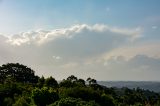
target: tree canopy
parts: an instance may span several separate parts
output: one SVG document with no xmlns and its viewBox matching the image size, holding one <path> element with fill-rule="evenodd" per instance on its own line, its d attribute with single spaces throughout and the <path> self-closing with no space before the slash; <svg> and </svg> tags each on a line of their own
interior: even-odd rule
<svg viewBox="0 0 160 106">
<path fill-rule="evenodd" d="M 17 63 L 9 63 L 2 65 L 0 68 L 0 82 L 4 82 L 6 78 L 10 77 L 14 78 L 17 82 L 30 83 L 37 83 L 38 79 L 38 76 L 35 76 L 35 72 L 30 68 L 24 65 Z"/>
<path fill-rule="evenodd" d="M 52 76 L 48 77 L 48 78 L 36 76 L 34 71 L 30 68 L 24 65 L 17 63 L 9 63 L 1 66 L 0 67 L 0 106 L 160 106 L 160 94 L 155 92 L 138 88 L 130 89 L 126 87 L 120 88 L 112 87 L 108 87 L 100 85 L 98 83 L 96 80 L 89 77 L 86 81 L 73 75 L 69 76 L 68 78 L 64 79 L 58 83 L 56 79 Z"/>
</svg>

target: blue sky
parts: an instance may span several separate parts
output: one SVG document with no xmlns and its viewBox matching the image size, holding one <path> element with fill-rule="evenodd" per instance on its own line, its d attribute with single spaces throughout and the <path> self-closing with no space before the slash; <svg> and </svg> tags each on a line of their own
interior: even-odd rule
<svg viewBox="0 0 160 106">
<path fill-rule="evenodd" d="M 102 1 L 94 0 L 77 0 L 79 1 L 71 0 L 37 0 L 2 0 L 0 5 L 0 16 L 1 14 L 0 22 L 5 24 L 5 26 L 2 24 L 0 25 L 1 33 L 17 33 L 21 31 L 23 31 L 41 28 L 49 29 L 69 26 L 77 23 L 82 24 L 93 24 L 100 23 L 104 24 L 117 26 L 128 27 L 140 26 L 145 24 L 151 24 L 144 21 L 146 21 L 150 18 L 155 18 L 159 16 L 160 15 L 159 8 L 160 1 L 158 0 L 140 0 L 142 1 L 134 0 L 125 0 L 121 1 L 113 0 L 100 0 Z M 156 21 L 154 24 L 158 24 Z"/>
<path fill-rule="evenodd" d="M 86 0 L 0 0 L 0 63 L 3 64 L 7 62 L 19 62 L 27 65 L 33 67 L 38 75 L 44 74 L 46 76 L 52 75 L 61 80 L 69 75 L 74 74 L 80 77 L 93 77 L 99 80 L 160 80 L 157 75 L 160 74 L 160 52 L 159 48 L 160 42 L 160 0 Z"/>
</svg>

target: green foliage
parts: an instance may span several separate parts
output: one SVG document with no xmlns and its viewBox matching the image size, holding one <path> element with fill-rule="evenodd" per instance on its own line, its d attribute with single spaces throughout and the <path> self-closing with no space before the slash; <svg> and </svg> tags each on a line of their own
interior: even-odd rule
<svg viewBox="0 0 160 106">
<path fill-rule="evenodd" d="M 6 97 L 3 102 L 3 106 L 12 106 L 13 102 L 14 103 L 12 98 L 8 97 Z"/>
<path fill-rule="evenodd" d="M 30 102 L 31 102 L 30 98 L 26 97 L 19 97 L 19 99 L 12 105 L 15 106 L 30 106 Z"/>
<path fill-rule="evenodd" d="M 67 80 L 62 80 L 59 85 L 61 87 L 66 87 L 67 88 L 75 86 L 74 85 L 71 81 Z"/>
<path fill-rule="evenodd" d="M 103 106 L 115 106 L 115 102 L 113 97 L 109 95 L 103 94 L 102 96 L 101 92 L 95 90 L 89 87 L 73 87 L 75 88 L 70 88 L 64 89 L 60 91 L 61 97 L 62 98 L 69 97 L 76 98 L 80 98 L 85 101 L 90 101 L 90 100 L 94 101 L 99 104 Z"/>
<path fill-rule="evenodd" d="M 25 82 L 29 83 L 27 82 L 32 83 L 37 83 L 38 79 L 38 77 L 34 75 L 34 71 L 26 66 L 23 65 L 18 63 L 7 63 L 9 64 L 5 64 L 0 67 L 0 82 L 2 83 L 4 82 L 6 78 L 10 77 L 14 78 L 17 82 L 20 82 L 27 83 Z"/>
<path fill-rule="evenodd" d="M 37 106 L 46 106 L 48 104 L 54 103 L 55 101 L 59 99 L 58 93 L 57 93 L 51 89 L 49 89 L 45 87 L 44 87 L 41 89 L 35 88 L 32 92 L 32 97 L 34 101 Z"/>
<path fill-rule="evenodd" d="M 75 88 L 70 88 L 62 89 L 60 92 L 61 97 L 66 97 L 81 98 L 83 100 L 88 101 L 90 100 L 101 101 L 99 100 L 101 96 L 100 96 L 99 92 L 93 90 L 93 89 L 85 87 L 73 87 Z"/>
<path fill-rule="evenodd" d="M 4 101 L 8 101 L 8 103 L 12 103 L 10 102 L 12 98 L 13 102 L 14 100 L 14 95 L 16 94 L 21 95 L 22 94 L 22 90 L 21 87 L 19 87 L 17 83 L 10 81 L 1 85 L 0 86 L 0 106 L 4 104 L 2 103 L 5 102 L 4 105 L 6 102 Z"/>
<path fill-rule="evenodd" d="M 110 95 L 102 94 L 101 96 L 101 100 L 100 104 L 103 106 L 115 106 L 115 102 L 113 97 Z"/>
<path fill-rule="evenodd" d="M 45 82 L 45 86 L 50 87 L 52 87 L 57 88 L 58 86 L 58 82 L 52 77 L 50 77 L 46 79 Z"/>
<path fill-rule="evenodd" d="M 83 79 L 79 79 L 73 75 L 69 76 L 68 78 L 63 80 L 58 84 L 56 80 L 52 77 L 46 78 L 46 79 L 42 76 L 40 79 L 39 77 L 34 75 L 34 71 L 26 66 L 22 65 L 18 63 L 9 63 L 4 65 L 0 66 L 0 106 L 47 106 L 45 105 L 54 106 L 160 106 L 160 94 L 155 92 L 138 88 L 134 89 L 130 89 L 125 87 L 121 88 L 110 88 L 103 86 L 99 85 L 95 79 L 89 78 L 87 80 L 87 85 Z"/>
<path fill-rule="evenodd" d="M 79 85 L 84 86 L 85 86 L 85 81 L 82 79 L 78 79 L 77 82 Z"/>
<path fill-rule="evenodd" d="M 63 98 L 53 104 L 49 105 L 50 106 L 100 106 L 98 104 L 93 101 L 91 101 L 87 102 L 80 99 L 78 99 L 69 97 L 67 98 Z"/>
<path fill-rule="evenodd" d="M 69 76 L 66 80 L 64 79 L 60 82 L 59 86 L 62 87 L 67 87 L 65 88 L 74 87 L 80 86 L 78 87 L 84 87 L 85 85 L 85 81 L 83 79 L 79 79 L 73 75 Z"/>
<path fill-rule="evenodd" d="M 42 77 L 38 79 L 38 85 L 37 83 L 38 87 L 42 88 L 45 83 L 45 79 L 42 75 Z"/>
</svg>

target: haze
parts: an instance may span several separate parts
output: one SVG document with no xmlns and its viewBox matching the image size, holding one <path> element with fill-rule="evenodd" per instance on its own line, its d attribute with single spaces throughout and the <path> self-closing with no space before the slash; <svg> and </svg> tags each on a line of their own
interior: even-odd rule
<svg viewBox="0 0 160 106">
<path fill-rule="evenodd" d="M 160 81 L 160 28 L 160 1 L 158 0 L 105 0 L 0 0 L 0 65 L 10 62 L 20 63 L 28 66 L 35 70 L 37 75 L 44 75 L 45 77 L 54 76 L 58 81 L 71 75 L 86 79 L 86 78 L 90 77 L 100 80 L 149 81 Z"/>
</svg>

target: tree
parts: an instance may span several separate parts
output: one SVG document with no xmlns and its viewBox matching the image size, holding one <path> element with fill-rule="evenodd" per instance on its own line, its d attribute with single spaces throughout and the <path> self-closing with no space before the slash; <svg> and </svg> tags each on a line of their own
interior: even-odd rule
<svg viewBox="0 0 160 106">
<path fill-rule="evenodd" d="M 42 75 L 42 77 L 38 79 L 38 85 L 41 89 L 45 83 L 45 79 Z"/>
<path fill-rule="evenodd" d="M 79 79 L 73 75 L 69 76 L 66 80 L 64 79 L 61 81 L 59 85 L 61 86 L 59 87 L 73 87 L 80 86 L 78 87 L 82 86 L 81 87 L 85 86 L 85 81 L 83 79 Z"/>
<path fill-rule="evenodd" d="M 41 89 L 35 88 L 32 92 L 32 97 L 34 101 L 34 103 L 38 106 L 45 106 L 49 104 L 53 103 L 59 99 L 58 93 L 57 93 L 51 89 L 49 89 L 45 87 L 44 87 Z"/>
<path fill-rule="evenodd" d="M 17 63 L 7 63 L 9 64 L 5 64 L 0 67 L 0 81 L 2 84 L 7 77 L 11 77 L 15 79 L 17 82 L 30 83 L 37 83 L 38 79 L 38 78 L 39 77 L 35 76 L 34 71 L 30 68 L 24 65 Z"/>
<path fill-rule="evenodd" d="M 89 79 L 88 77 L 86 81 L 90 84 L 88 85 L 97 84 L 97 81 L 96 80 L 89 77 Z"/>
<path fill-rule="evenodd" d="M 59 84 L 60 87 L 67 87 L 65 88 L 73 87 L 73 83 L 71 81 L 63 79 Z"/>
<path fill-rule="evenodd" d="M 112 96 L 104 94 L 101 95 L 101 100 L 100 104 L 103 106 L 115 106 L 114 100 Z"/>
<path fill-rule="evenodd" d="M 71 88 L 66 88 L 60 91 L 60 96 L 62 97 L 66 97 L 81 98 L 83 100 L 87 101 L 91 100 L 96 101 L 100 101 L 100 98 L 101 96 L 99 92 L 92 89 L 93 88 L 83 87 L 75 87 Z"/>
<path fill-rule="evenodd" d="M 74 82 L 78 80 L 77 77 L 76 77 L 73 75 L 70 76 L 66 79 L 72 82 Z"/>
<path fill-rule="evenodd" d="M 23 97 L 19 97 L 18 100 L 11 106 L 30 106 L 30 102 L 31 102 L 30 98 L 25 97 L 21 96 Z"/>
<path fill-rule="evenodd" d="M 85 81 L 83 79 L 79 79 L 76 81 L 79 85 L 80 84 L 83 86 L 85 86 Z"/>
<path fill-rule="evenodd" d="M 85 101 L 84 101 L 80 99 L 68 97 L 69 98 L 63 98 L 53 104 L 49 105 L 50 106 L 100 106 L 98 104 L 93 101 L 87 101 L 89 102 Z"/>
<path fill-rule="evenodd" d="M 45 86 L 50 87 L 58 88 L 56 87 L 58 87 L 58 83 L 52 76 L 48 78 L 45 80 Z"/>
<path fill-rule="evenodd" d="M 4 97 L 3 106 L 12 106 L 13 102 L 14 103 L 12 98 L 8 97 L 6 97 L 5 99 Z"/>
</svg>

